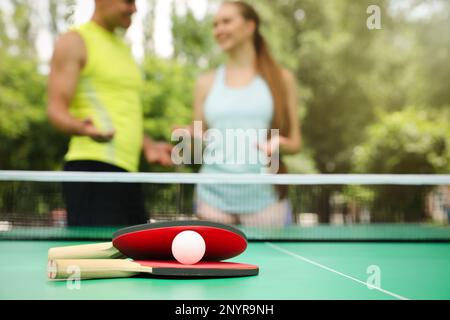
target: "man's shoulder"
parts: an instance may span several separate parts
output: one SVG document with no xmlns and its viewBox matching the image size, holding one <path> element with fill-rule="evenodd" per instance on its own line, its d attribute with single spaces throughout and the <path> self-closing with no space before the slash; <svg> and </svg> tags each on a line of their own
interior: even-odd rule
<svg viewBox="0 0 450 320">
<path fill-rule="evenodd" d="M 79 33 L 73 30 L 67 32 L 60 35 L 57 39 L 55 43 L 55 55 L 56 55 L 70 59 L 85 60 L 86 56 L 86 51 L 85 44 L 83 39 Z"/>
<path fill-rule="evenodd" d="M 77 49 L 75 48 L 80 47 L 84 46 L 84 42 L 82 37 L 78 31 L 74 30 L 70 30 L 62 34 L 57 38 L 55 46 L 58 46 L 63 47 L 67 49 Z"/>
</svg>

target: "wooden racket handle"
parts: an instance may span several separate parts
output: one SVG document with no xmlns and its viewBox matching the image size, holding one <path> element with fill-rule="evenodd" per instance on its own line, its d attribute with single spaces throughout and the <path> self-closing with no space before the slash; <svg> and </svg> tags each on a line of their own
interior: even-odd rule
<svg viewBox="0 0 450 320">
<path fill-rule="evenodd" d="M 107 242 L 103 243 L 98 243 L 82 245 L 70 246 L 58 247 L 50 248 L 48 252 L 48 260 L 63 259 L 115 259 L 124 258 L 124 255 L 120 252 L 113 246 L 111 242 Z"/>
<path fill-rule="evenodd" d="M 49 260 L 48 267 L 48 279 L 68 279 L 73 280 L 90 279 L 131 277 L 143 272 L 147 272 L 151 273 L 152 268 L 148 267 L 143 267 L 139 264 L 126 259 L 63 259 L 59 260 Z"/>
</svg>

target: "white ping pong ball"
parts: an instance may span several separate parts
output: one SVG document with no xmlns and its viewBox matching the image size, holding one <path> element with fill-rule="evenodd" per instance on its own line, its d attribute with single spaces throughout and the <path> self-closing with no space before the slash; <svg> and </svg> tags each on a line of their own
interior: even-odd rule
<svg viewBox="0 0 450 320">
<path fill-rule="evenodd" d="M 175 259 L 179 262 L 183 264 L 188 265 L 194 264 L 200 261 L 203 257 L 205 253 L 206 249 L 206 245 L 204 240 L 200 234 L 194 231 L 183 231 L 178 234 L 174 239 L 172 243 L 172 253 Z"/>
</svg>

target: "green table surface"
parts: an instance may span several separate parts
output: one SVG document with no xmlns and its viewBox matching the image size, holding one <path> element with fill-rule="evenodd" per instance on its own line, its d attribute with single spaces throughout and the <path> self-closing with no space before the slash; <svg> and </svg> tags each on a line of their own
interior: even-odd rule
<svg viewBox="0 0 450 320">
<path fill-rule="evenodd" d="M 252 277 L 219 279 L 180 279 L 136 278 L 85 280 L 80 282 L 54 281 L 47 280 L 47 251 L 50 247 L 85 243 L 87 242 L 35 241 L 0 241 L 0 299 L 142 299 L 165 300 L 221 300 L 260 299 L 265 300 L 296 299 L 450 299 L 450 243 L 350 243 L 328 242 L 318 243 L 296 242 L 250 242 L 247 250 L 232 261 L 256 264 L 260 266 L 260 275 Z M 367 284 L 368 279 L 374 279 L 374 275 L 378 275 L 380 287 L 370 288 Z"/>
</svg>

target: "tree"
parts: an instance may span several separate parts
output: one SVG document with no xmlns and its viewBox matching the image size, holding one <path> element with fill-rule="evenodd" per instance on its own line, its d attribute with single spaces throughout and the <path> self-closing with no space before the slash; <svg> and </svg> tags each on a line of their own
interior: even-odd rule
<svg viewBox="0 0 450 320">
<path fill-rule="evenodd" d="M 367 140 L 355 149 L 354 158 L 355 169 L 359 172 L 388 173 L 397 173 L 401 174 L 412 173 L 445 173 L 450 171 L 450 128 L 448 124 L 448 120 L 435 113 L 431 113 L 419 108 L 408 108 L 401 111 L 379 115 L 379 121 L 368 128 L 367 133 Z"/>
<path fill-rule="evenodd" d="M 426 81 L 420 82 L 421 86 L 418 91 L 420 95 L 421 101 L 433 108 L 445 109 L 450 107 L 450 90 L 448 90 L 448 83 L 450 83 L 450 37 L 447 36 L 450 29 L 450 18 L 448 13 L 450 12 L 450 1 L 438 1 L 433 2 L 439 9 L 432 12 L 430 15 L 411 25 L 411 28 L 417 31 L 417 39 L 420 52 L 418 60 L 422 69 L 418 73 L 418 78 L 426 79 Z"/>
<path fill-rule="evenodd" d="M 34 46 L 29 44 L 34 44 L 36 34 L 34 32 L 32 25 L 32 12 L 33 12 L 30 1 L 26 0 L 12 0 L 11 2 L 13 6 L 13 13 L 11 17 L 12 21 L 13 21 L 15 34 L 13 37 L 10 37 L 10 45 L 9 49 L 17 55 L 20 55 L 27 58 L 31 58 L 35 57 L 36 52 Z"/>
<path fill-rule="evenodd" d="M 4 49 L 9 47 L 9 38 L 6 32 L 6 28 L 5 15 L 4 11 L 0 9 L 0 46 L 1 50 L 5 50 Z"/>
<path fill-rule="evenodd" d="M 181 15 L 176 13 L 175 4 L 172 4 L 172 29 L 174 52 L 173 58 L 181 63 L 194 66 L 201 70 L 212 68 L 218 65 L 222 58 L 215 45 L 212 35 L 212 16 L 208 15 L 202 20 L 200 21 L 196 19 L 191 9 L 186 6 L 186 13 Z"/>
<path fill-rule="evenodd" d="M 49 12 L 50 14 L 49 29 L 54 39 L 61 33 L 66 31 L 69 25 L 73 24 L 75 10 L 76 0 L 49 0 Z"/>
<path fill-rule="evenodd" d="M 155 29 L 155 25 L 156 13 L 155 9 L 156 5 L 156 0 L 147 0 L 146 3 L 148 7 L 143 24 L 143 30 L 144 42 L 143 40 L 144 47 L 144 51 L 145 55 L 154 55 L 155 53 L 154 33 Z"/>
<path fill-rule="evenodd" d="M 20 58 L 0 53 L 0 60 L 6 63 L 0 64 L 0 141 L 0 169 L 25 169 L 46 170 L 55 169 L 61 161 L 64 151 L 63 142 L 64 138 L 54 132 L 47 120 L 45 109 L 45 77 L 37 73 L 37 64 L 31 60 L 26 62 Z"/>
<path fill-rule="evenodd" d="M 2 142 L 0 146 L 0 169 L 22 169 L 49 170 L 56 169 L 61 164 L 65 148 L 65 138 L 55 132 L 47 121 L 45 108 L 46 104 L 46 77 L 38 72 L 38 57 L 34 46 L 36 34 L 36 26 L 38 22 L 32 1 L 22 0 L 16 0 L 11 2 L 13 6 L 13 13 L 11 17 L 15 31 L 12 35 L 4 33 L 2 43 L 6 44 L 0 48 L 0 109 L 0 138 Z"/>
<path fill-rule="evenodd" d="M 434 114 L 418 108 L 408 108 L 401 111 L 381 115 L 379 122 L 369 127 L 367 135 L 368 139 L 357 148 L 354 155 L 354 164 L 357 172 L 388 173 L 404 174 L 409 173 L 448 173 L 450 169 L 450 128 L 448 124 L 448 120 Z M 408 221 L 423 221 L 425 210 L 425 196 L 433 187 L 416 185 L 406 186 L 390 185 L 374 189 L 375 196 L 372 210 L 378 214 L 378 219 L 383 218 L 384 221 L 391 221 L 395 218 Z"/>
</svg>

